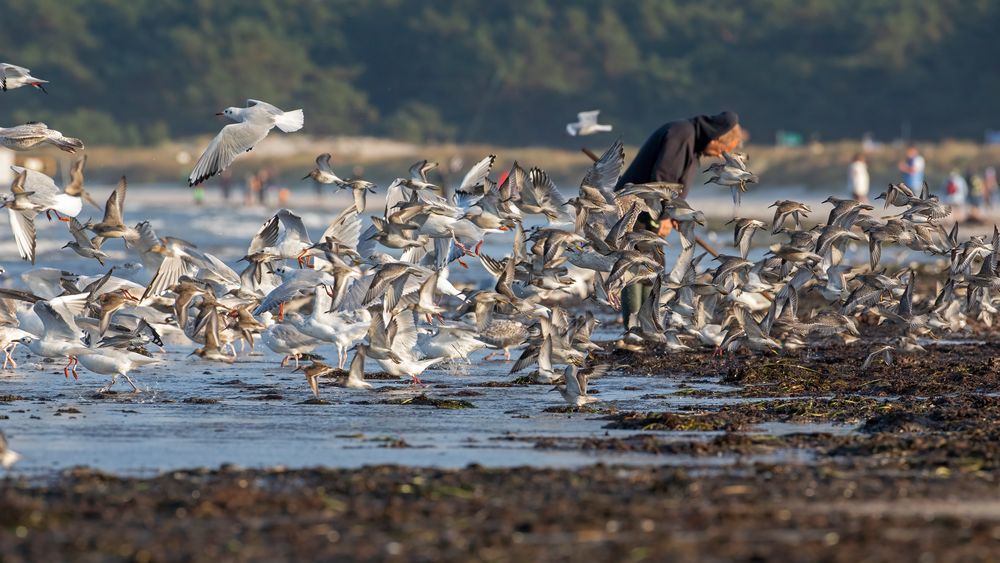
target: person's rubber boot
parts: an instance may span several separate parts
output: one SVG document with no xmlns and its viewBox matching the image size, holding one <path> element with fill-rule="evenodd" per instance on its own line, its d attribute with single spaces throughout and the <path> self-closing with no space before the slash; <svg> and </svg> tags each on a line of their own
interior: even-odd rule
<svg viewBox="0 0 1000 563">
<path fill-rule="evenodd" d="M 621 302 L 622 304 L 622 317 L 623 325 L 626 330 L 631 326 L 630 322 L 638 312 L 642 304 L 646 289 L 642 284 L 630 284 L 623 289 Z M 633 334 L 627 334 L 616 342 L 617 348 L 634 352 L 642 351 L 644 347 L 641 339 Z"/>
</svg>

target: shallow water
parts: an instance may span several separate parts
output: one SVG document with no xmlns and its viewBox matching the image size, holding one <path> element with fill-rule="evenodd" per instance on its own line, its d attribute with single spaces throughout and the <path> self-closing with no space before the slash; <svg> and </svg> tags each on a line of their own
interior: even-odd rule
<svg viewBox="0 0 1000 563">
<path fill-rule="evenodd" d="M 22 395 L 28 400 L 0 403 L 0 426 L 23 459 L 15 468 L 20 473 L 39 473 L 81 464 L 123 473 L 143 473 L 187 467 L 233 463 L 246 466 L 324 466 L 351 467 L 381 463 L 458 467 L 473 463 L 491 466 L 576 466 L 600 462 L 630 464 L 689 464 L 695 460 L 681 456 L 536 449 L 531 441 L 505 440 L 509 435 L 548 437 L 628 436 L 637 432 L 605 430 L 601 415 L 545 413 L 544 408 L 562 406 L 561 397 L 547 386 L 478 387 L 487 381 L 510 381 L 509 363 L 481 361 L 485 353 L 474 354 L 472 362 L 428 370 L 424 376 L 430 387 L 414 388 L 404 382 L 373 381 L 379 392 L 363 392 L 324 386 L 321 394 L 331 405 L 299 404 L 312 397 L 302 374 L 278 366 L 279 357 L 269 352 L 228 365 L 188 358 L 191 346 L 169 346 L 162 363 L 133 372 L 142 392 L 136 395 L 124 393 L 128 386 L 119 384 L 120 395 L 98 398 L 93 393 L 108 380 L 80 368 L 80 381 L 64 379 L 61 364 L 38 364 L 21 349 L 14 354 L 22 367 L 0 376 L 0 394 Z M 234 265 L 254 233 L 273 210 L 222 206 L 218 201 L 205 208 L 186 207 L 190 194 L 184 189 L 131 188 L 125 214 L 129 224 L 148 218 L 160 234 L 184 238 Z M 614 373 L 591 384 L 602 405 L 625 410 L 662 410 L 718 404 L 719 400 L 670 395 L 684 383 L 696 388 L 719 390 L 721 386 L 669 376 L 646 377 Z M 87 274 L 103 274 L 104 268 L 59 248 L 70 238 L 64 223 L 38 220 L 38 266 L 61 268 Z M 319 207 L 308 194 L 289 204 L 318 235 L 347 198 L 328 199 Z M 426 406 L 383 404 L 379 401 L 415 396 L 423 391 L 433 397 L 454 397 L 471 401 L 476 408 L 450 411 Z M 19 286 L 17 276 L 31 265 L 19 260 L 10 238 L 0 244 L 7 286 Z M 492 286 L 481 267 L 471 261 L 472 269 L 453 268 L 452 280 Z M 764 430 L 777 433 L 831 431 L 814 425 L 782 425 Z M 486 251 L 499 257 L 509 252 L 509 237 L 500 237 L 486 244 Z M 134 261 L 117 240 L 109 242 L 114 264 Z M 734 463 L 738 458 L 697 459 L 699 465 Z M 316 350 L 332 363 L 336 353 L 331 347 Z M 195 404 L 183 401 L 192 398 L 217 400 L 218 404 Z M 618 329 L 613 327 L 596 338 L 616 339 Z M 808 453 L 788 453 L 790 461 L 808 459 Z M 98 217 L 97 210 L 86 208 L 80 218 Z M 100 202 L 109 190 L 94 189 Z M 402 441 L 410 447 L 384 447 Z M 135 278 L 142 282 L 149 276 L 140 272 Z M 708 439 L 715 433 L 693 433 Z M 369 363 L 368 372 L 377 371 L 375 363 Z M 370 214 L 380 203 L 372 200 Z M 59 412 L 72 407 L 80 413 Z M 261 401 L 262 395 L 281 396 Z"/>
<path fill-rule="evenodd" d="M 57 365 L 34 366 L 27 360 L 17 372 L 0 379 L 2 393 L 24 396 L 29 400 L 0 404 L 4 431 L 25 459 L 16 468 L 27 473 L 84 464 L 112 471 L 135 472 L 227 463 L 251 466 L 286 465 L 291 467 L 317 465 L 354 467 L 377 462 L 454 467 L 475 463 L 491 466 L 539 465 L 572 466 L 603 461 L 621 463 L 676 463 L 684 460 L 641 455 L 535 450 L 531 443 L 497 439 L 511 434 L 554 437 L 626 436 L 634 431 L 604 431 L 601 415 L 545 413 L 543 409 L 563 404 L 549 386 L 476 387 L 485 381 L 509 381 L 509 363 L 482 361 L 479 353 L 473 366 L 463 365 L 426 372 L 427 388 L 415 388 L 403 382 L 374 381 L 377 393 L 322 386 L 321 394 L 331 405 L 299 404 L 311 396 L 302 374 L 278 366 L 278 356 L 270 354 L 229 365 L 204 363 L 186 359 L 184 350 L 169 352 L 163 364 L 148 367 L 134 375 L 143 392 L 97 399 L 93 391 L 107 380 L 80 369 L 80 381 L 65 380 Z M 645 400 L 638 398 L 649 393 L 666 394 L 678 389 L 680 380 L 613 375 L 592 383 L 605 405 L 631 410 L 671 408 L 671 400 Z M 455 410 L 376 402 L 415 396 L 423 391 L 433 397 L 453 397 L 471 401 L 476 408 Z M 218 400 L 217 404 L 186 404 L 189 398 Z M 404 440 L 409 448 L 385 448 L 389 441 Z M 274 395 L 272 400 L 259 400 L 263 395 Z M 675 405 L 691 403 L 686 397 Z M 80 413 L 59 412 L 71 408 Z"/>
</svg>

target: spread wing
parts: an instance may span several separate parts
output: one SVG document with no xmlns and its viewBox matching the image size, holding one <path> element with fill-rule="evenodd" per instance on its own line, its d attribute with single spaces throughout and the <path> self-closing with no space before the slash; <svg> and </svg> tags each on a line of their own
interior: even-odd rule
<svg viewBox="0 0 1000 563">
<path fill-rule="evenodd" d="M 82 315 L 87 305 L 88 293 L 80 293 L 60 297 L 47 301 L 38 301 L 33 308 L 45 327 L 46 334 L 64 338 L 68 340 L 75 340 L 79 338 L 81 332 L 75 321 L 75 316 Z"/>
<path fill-rule="evenodd" d="M 85 232 L 82 224 L 75 218 L 70 218 L 69 227 L 70 232 L 78 245 L 82 248 L 92 248 L 92 243 Z"/>
<path fill-rule="evenodd" d="M 332 172 L 332 167 L 330 163 L 331 157 L 331 153 L 323 153 L 316 158 L 316 162 L 317 168 L 325 172 Z"/>
<path fill-rule="evenodd" d="M 34 219 L 34 212 L 27 210 L 16 210 L 8 208 L 8 212 L 11 226 L 19 253 L 22 258 L 30 261 L 35 264 L 36 233 Z"/>
<path fill-rule="evenodd" d="M 287 209 L 280 209 L 276 215 L 279 219 L 281 223 L 285 228 L 285 234 L 283 240 L 288 241 L 290 240 L 295 241 L 309 242 L 310 240 L 307 229 L 300 216 L 296 215 Z"/>
<path fill-rule="evenodd" d="M 341 245 L 356 249 L 360 239 L 362 223 L 356 207 L 352 206 L 345 209 L 328 227 L 324 232 L 319 240 L 325 240 L 328 236 L 337 241 Z"/>
<path fill-rule="evenodd" d="M 246 104 L 246 108 L 255 107 L 260 110 L 273 115 L 280 115 L 284 113 L 282 110 L 273 105 L 269 103 L 258 100 L 251 99 L 247 99 Z"/>
<path fill-rule="evenodd" d="M 623 142 L 619 139 L 609 147 L 587 172 L 580 186 L 588 186 L 597 188 L 605 192 L 613 191 L 621 174 L 624 164 L 625 156 Z"/>
<path fill-rule="evenodd" d="M 522 200 L 533 204 L 539 208 L 541 212 L 551 219 L 563 222 L 568 222 L 572 220 L 565 208 L 566 201 L 556 187 L 549 176 L 543 171 L 534 167 L 529 173 L 529 182 L 522 188 Z"/>
<path fill-rule="evenodd" d="M 392 323 L 394 326 L 394 334 L 391 340 L 391 349 L 395 351 L 403 351 L 404 353 L 415 354 L 417 347 L 417 331 L 415 326 L 413 313 L 409 311 L 405 311 L 393 317 Z"/>
<path fill-rule="evenodd" d="M 238 156 L 250 150 L 269 134 L 270 127 L 253 121 L 246 121 L 225 126 L 211 142 L 199 159 L 189 177 L 189 186 L 195 186 L 226 169 Z"/>
<path fill-rule="evenodd" d="M 30 70 L 26 68 L 8 63 L 0 64 L 0 70 L 5 78 L 8 77 L 25 77 L 30 75 Z"/>
<path fill-rule="evenodd" d="M 7 89 L 7 78 L 26 77 L 30 75 L 30 71 L 26 68 L 6 63 L 2 63 L 0 66 L 0 86 L 5 92 Z"/>
<path fill-rule="evenodd" d="M 114 193 L 108 199 L 106 203 L 105 210 L 104 223 L 111 224 L 123 224 L 124 202 L 127 190 L 127 180 L 124 175 L 119 182 Z"/>
<path fill-rule="evenodd" d="M 486 178 L 489 174 L 496 158 L 496 155 L 489 155 L 480 161 L 470 169 L 463 179 L 461 184 L 457 191 L 462 192 L 471 191 L 474 187 L 483 185 Z"/>
<path fill-rule="evenodd" d="M 247 251 L 247 255 L 252 255 L 266 248 L 273 246 L 277 240 L 279 232 L 279 218 L 277 214 L 267 220 L 261 227 L 252 239 Z"/>
<path fill-rule="evenodd" d="M 598 121 L 600 110 L 594 110 L 592 111 L 578 112 L 578 122 L 581 127 L 596 125 Z"/>
<path fill-rule="evenodd" d="M 17 174 L 24 172 L 27 174 L 25 179 L 24 186 L 25 191 L 35 192 L 35 198 L 39 199 L 53 196 L 61 191 L 58 187 L 53 179 L 44 173 L 16 166 L 11 166 L 11 169 Z"/>
<path fill-rule="evenodd" d="M 159 295 L 177 283 L 181 276 L 191 274 L 191 269 L 188 265 L 182 258 L 174 256 L 165 256 L 158 269 L 146 288 L 139 301 L 144 301 L 147 297 Z"/>
</svg>

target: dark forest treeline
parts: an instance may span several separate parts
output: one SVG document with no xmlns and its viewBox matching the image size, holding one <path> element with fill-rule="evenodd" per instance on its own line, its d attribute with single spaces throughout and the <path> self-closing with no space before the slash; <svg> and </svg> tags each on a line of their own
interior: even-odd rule
<svg viewBox="0 0 1000 563">
<path fill-rule="evenodd" d="M 483 141 L 516 145 L 569 143 L 562 128 L 579 110 L 596 109 L 631 143 L 666 119 L 727 108 L 738 110 L 758 140 L 770 139 L 778 128 L 831 138 L 856 138 L 868 130 L 885 139 L 897 135 L 906 121 L 917 139 L 980 138 L 985 128 L 1000 128 L 1000 40 L 1000 3 L 995 0 L 604 0 L 487 2 L 475 0 L 412 1 L 408 0 L 6 0 L 2 5 L 5 33 L 0 36 L 0 60 L 26 66 L 52 82 L 49 96 L 23 89 L 0 95 L 0 125 L 39 119 L 91 143 L 137 144 L 218 130 L 211 114 L 252 96 L 288 109 L 305 107 L 308 132 L 315 134 L 373 134 L 416 140 Z"/>
</svg>

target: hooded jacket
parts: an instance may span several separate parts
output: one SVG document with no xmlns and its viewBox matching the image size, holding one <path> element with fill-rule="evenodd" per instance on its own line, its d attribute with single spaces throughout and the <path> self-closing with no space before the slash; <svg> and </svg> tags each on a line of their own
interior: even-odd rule
<svg viewBox="0 0 1000 563">
<path fill-rule="evenodd" d="M 699 158 L 711 141 L 717 139 L 732 129 L 739 121 L 736 113 L 727 111 L 716 115 L 708 116 L 704 115 L 685 120 L 666 123 L 653 132 L 643 144 L 629 166 L 619 180 L 616 190 L 628 183 L 668 182 L 682 183 L 685 187 L 682 197 L 686 197 L 690 186 L 699 164 Z"/>
</svg>

